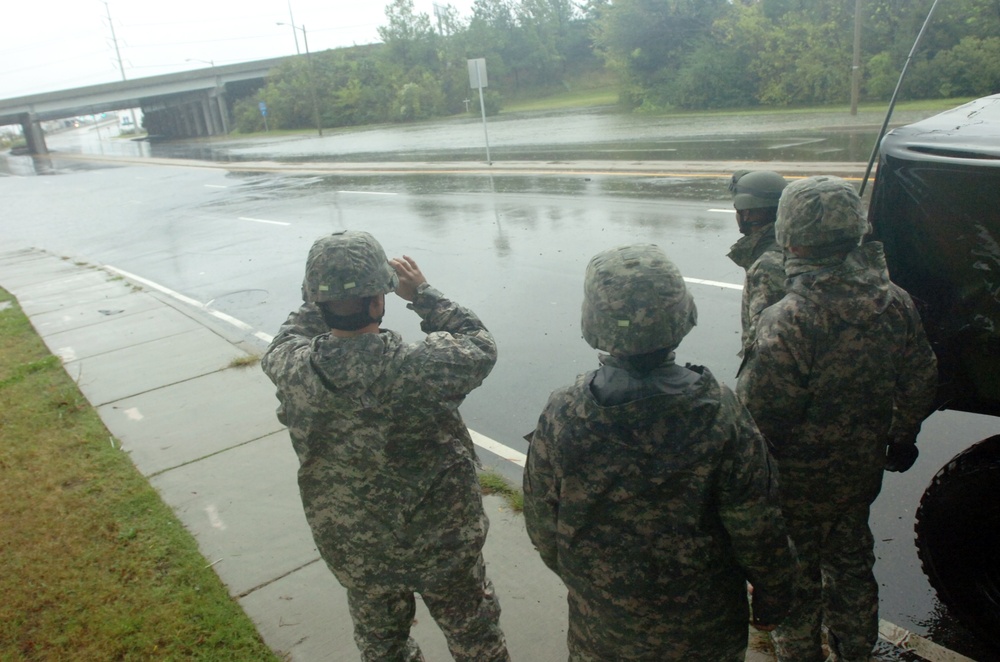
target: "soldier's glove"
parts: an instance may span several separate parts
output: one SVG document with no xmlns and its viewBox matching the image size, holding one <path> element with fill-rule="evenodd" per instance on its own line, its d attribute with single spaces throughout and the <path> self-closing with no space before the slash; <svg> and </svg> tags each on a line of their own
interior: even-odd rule
<svg viewBox="0 0 1000 662">
<path fill-rule="evenodd" d="M 904 472 L 911 468 L 919 455 L 919 451 L 914 442 L 890 442 L 887 449 L 885 464 L 884 466 L 885 470 L 895 472 Z"/>
</svg>

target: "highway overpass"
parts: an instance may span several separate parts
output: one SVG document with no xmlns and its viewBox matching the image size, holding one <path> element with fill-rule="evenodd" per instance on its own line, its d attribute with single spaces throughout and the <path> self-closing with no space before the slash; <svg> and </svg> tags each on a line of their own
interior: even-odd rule
<svg viewBox="0 0 1000 662">
<path fill-rule="evenodd" d="M 192 137 L 227 134 L 230 128 L 231 98 L 239 98 L 260 85 L 271 70 L 289 58 L 284 57 L 234 64 L 208 67 L 195 70 L 0 100 L 0 125 L 20 124 L 30 152 L 36 154 L 47 153 L 40 122 L 140 107 L 143 111 L 145 127 L 149 133 L 173 137 Z"/>
</svg>

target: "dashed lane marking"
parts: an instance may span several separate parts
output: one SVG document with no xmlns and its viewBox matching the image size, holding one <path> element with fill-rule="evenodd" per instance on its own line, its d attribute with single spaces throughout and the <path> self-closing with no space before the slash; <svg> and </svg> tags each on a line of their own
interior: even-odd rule
<svg viewBox="0 0 1000 662">
<path fill-rule="evenodd" d="M 688 283 L 708 286 L 719 287 L 727 289 L 742 290 L 743 286 L 739 284 L 728 283 L 724 282 L 709 280 L 684 277 L 684 281 Z"/>
<path fill-rule="evenodd" d="M 265 224 L 269 224 L 283 226 L 290 226 L 291 224 L 287 222 L 283 222 L 263 219 L 259 219 L 250 217 L 238 217 L 239 220 L 260 223 Z"/>
<path fill-rule="evenodd" d="M 470 435 L 474 444 L 524 469 L 526 461 L 526 454 L 511 448 L 486 436 L 469 429 Z"/>
</svg>

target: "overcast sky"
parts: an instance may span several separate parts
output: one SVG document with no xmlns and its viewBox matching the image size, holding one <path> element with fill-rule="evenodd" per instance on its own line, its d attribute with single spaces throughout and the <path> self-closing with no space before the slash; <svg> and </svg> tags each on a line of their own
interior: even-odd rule
<svg viewBox="0 0 1000 662">
<path fill-rule="evenodd" d="M 305 27 L 311 51 L 379 41 L 376 28 L 385 24 L 384 0 L 271 0 L 107 0 L 64 0 L 56 3 L 43 0 L 5 0 L 1 21 L 5 31 L 0 43 L 0 99 L 121 80 L 111 29 L 113 25 L 126 75 L 130 79 L 217 65 L 296 54 L 295 34 L 304 53 L 302 32 L 275 23 L 291 23 L 289 6 L 296 25 Z M 453 5 L 465 19 L 470 15 L 473 0 L 436 0 L 438 5 Z M 414 0 L 415 9 L 434 18 L 433 7 L 435 0 Z"/>
</svg>

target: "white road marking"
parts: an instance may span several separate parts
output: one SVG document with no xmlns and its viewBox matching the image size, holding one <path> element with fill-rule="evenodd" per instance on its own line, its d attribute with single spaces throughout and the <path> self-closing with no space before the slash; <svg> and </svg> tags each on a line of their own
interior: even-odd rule
<svg viewBox="0 0 1000 662">
<path fill-rule="evenodd" d="M 204 305 L 198 301 L 174 291 L 159 284 L 126 271 L 117 268 L 110 265 L 105 265 L 106 269 L 123 277 L 141 284 L 155 290 L 168 295 L 182 302 L 200 309 L 204 310 Z"/>
<path fill-rule="evenodd" d="M 223 321 L 228 322 L 242 331 L 249 332 L 253 331 L 253 327 L 227 314 L 214 310 L 208 309 L 206 304 L 205 309 L 213 316 Z"/>
<path fill-rule="evenodd" d="M 728 283 L 717 281 L 692 278 L 684 277 L 684 281 L 688 283 L 695 284 L 738 290 L 742 290 L 743 286 L 739 284 Z"/>
<path fill-rule="evenodd" d="M 241 220 L 265 224 L 269 224 L 283 226 L 290 226 L 291 224 L 286 222 L 282 222 L 262 219 L 258 219 L 249 217 L 237 217 Z"/>
<path fill-rule="evenodd" d="M 226 189 L 229 187 L 224 185 L 219 185 L 205 184 L 204 187 L 209 188 Z"/>
<path fill-rule="evenodd" d="M 469 432 L 474 444 L 499 456 L 523 468 L 525 467 L 526 459 L 526 455 L 486 436 L 469 429 Z"/>
<path fill-rule="evenodd" d="M 399 194 L 392 192 L 383 192 L 363 191 L 341 190 L 337 193 L 360 195 L 375 195 L 392 196 L 396 196 Z"/>
<path fill-rule="evenodd" d="M 706 211 L 710 212 L 721 213 L 731 214 L 735 214 L 735 210 L 731 208 L 727 209 L 710 208 Z"/>
</svg>

